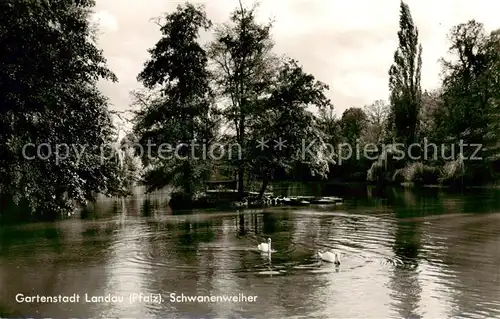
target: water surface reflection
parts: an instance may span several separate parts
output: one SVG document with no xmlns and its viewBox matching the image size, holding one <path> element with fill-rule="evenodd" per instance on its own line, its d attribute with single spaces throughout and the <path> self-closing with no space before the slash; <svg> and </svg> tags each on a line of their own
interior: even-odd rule
<svg viewBox="0 0 500 319">
<path fill-rule="evenodd" d="M 166 207 L 164 194 L 100 201 L 81 216 L 52 224 L 5 226 L 0 229 L 0 314 L 6 316 L 180 318 L 198 316 L 225 318 L 233 316 L 264 318 L 435 318 L 500 318 L 500 204 L 498 192 L 478 191 L 472 194 L 447 194 L 438 190 L 418 192 L 398 189 L 388 189 L 381 192 L 365 191 L 364 195 L 348 196 L 345 204 L 337 207 L 279 208 L 221 212 L 202 212 L 175 215 Z M 164 303 L 116 303 L 18 304 L 13 297 L 18 293 L 48 295 L 66 294 L 117 295 L 127 296 L 132 293 L 162 294 Z M 171 294 L 184 295 L 257 295 L 256 303 L 175 303 L 169 301 Z M 342 253 L 343 261 L 339 268 L 319 262 L 315 254 L 317 249 L 335 248 Z M 270 260 L 256 251 L 257 244 L 264 241 L 271 237 L 275 251 Z"/>
</svg>

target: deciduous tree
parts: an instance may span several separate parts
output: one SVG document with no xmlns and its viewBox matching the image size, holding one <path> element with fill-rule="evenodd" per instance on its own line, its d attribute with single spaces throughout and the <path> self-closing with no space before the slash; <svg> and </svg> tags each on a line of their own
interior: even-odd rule
<svg viewBox="0 0 500 319">
<path fill-rule="evenodd" d="M 214 136 L 217 122 L 215 118 L 213 95 L 210 86 L 210 77 L 207 53 L 199 42 L 199 34 L 201 30 L 208 30 L 211 26 L 210 20 L 206 17 L 203 6 L 195 6 L 189 3 L 178 7 L 176 11 L 159 20 L 159 24 L 162 36 L 153 48 L 149 50 L 150 56 L 138 78 L 149 92 L 135 95 L 137 102 L 142 102 L 142 107 L 137 115 L 135 129 L 145 150 L 149 148 L 150 152 L 143 154 L 145 164 L 149 166 L 145 179 L 150 191 L 170 184 L 182 188 L 183 195 L 190 201 L 195 195 L 209 171 L 209 158 L 204 158 L 200 152 L 203 148 L 201 144 L 210 144 Z M 160 148 L 161 144 L 170 145 L 173 149 Z M 146 99 L 149 93 L 151 98 Z"/>
<path fill-rule="evenodd" d="M 223 24 L 216 30 L 215 39 L 210 46 L 210 53 L 215 66 L 215 77 L 220 95 L 227 102 L 223 108 L 223 115 L 235 133 L 235 142 L 239 144 L 243 151 L 240 158 L 235 162 L 238 172 L 238 192 L 241 198 L 245 193 L 244 182 L 250 163 L 250 156 L 248 152 L 251 147 L 247 143 L 250 124 L 255 113 L 254 108 L 258 100 L 264 95 L 272 77 L 275 72 L 274 67 L 277 59 L 271 51 L 274 45 L 270 34 L 271 24 L 260 24 L 255 21 L 256 6 L 250 9 L 244 8 L 240 1 L 240 6 L 230 15 L 230 23 Z"/>
<path fill-rule="evenodd" d="M 66 213 L 71 210 L 73 201 L 83 202 L 97 192 L 111 195 L 122 194 L 123 190 L 115 162 L 101 157 L 101 148 L 112 141 L 114 130 L 106 98 L 97 89 L 98 79 L 118 80 L 107 67 L 105 58 L 96 46 L 94 29 L 87 20 L 95 3 L 91 0 L 76 1 L 4 1 L 0 3 L 0 105 L 0 197 L 17 206 L 25 204 L 39 217 L 54 219 L 58 213 Z M 51 149 L 41 148 L 43 154 L 36 154 L 36 147 L 46 142 Z M 58 154 L 54 154 L 57 143 L 61 145 Z"/>
</svg>

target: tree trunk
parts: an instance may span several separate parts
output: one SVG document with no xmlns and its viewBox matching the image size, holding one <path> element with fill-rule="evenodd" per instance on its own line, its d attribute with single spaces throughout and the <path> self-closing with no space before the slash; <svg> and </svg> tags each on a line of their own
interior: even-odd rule
<svg viewBox="0 0 500 319">
<path fill-rule="evenodd" d="M 238 191 L 238 195 L 241 201 L 243 199 L 244 195 L 244 170 L 242 166 L 242 164 L 240 164 L 240 166 L 238 169 L 237 179 Z"/>
<path fill-rule="evenodd" d="M 239 214 L 239 230 L 241 235 L 244 235 L 245 233 L 245 219 L 244 214 Z"/>
<path fill-rule="evenodd" d="M 262 199 L 263 197 L 265 192 L 270 181 L 270 179 L 266 176 L 263 181 L 261 188 L 259 192 L 259 197 L 257 198 Z"/>
<path fill-rule="evenodd" d="M 184 165 L 183 188 L 185 195 L 191 200 L 195 199 L 194 198 L 194 190 L 192 186 L 192 174 L 191 163 L 187 160 Z"/>
<path fill-rule="evenodd" d="M 238 195 L 241 201 L 243 199 L 244 195 L 244 185 L 245 169 L 244 164 L 245 166 L 245 160 L 244 156 L 245 152 L 243 151 L 242 157 L 239 161 L 238 166 Z M 244 150 L 245 134 L 245 117 L 243 112 L 240 108 L 240 114 L 239 128 L 238 141 L 242 150 Z M 243 103 L 239 105 L 241 109 Z"/>
</svg>

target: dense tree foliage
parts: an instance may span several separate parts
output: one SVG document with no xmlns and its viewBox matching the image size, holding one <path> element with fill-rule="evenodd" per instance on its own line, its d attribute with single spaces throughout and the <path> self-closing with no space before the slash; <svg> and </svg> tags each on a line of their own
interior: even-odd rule
<svg viewBox="0 0 500 319">
<path fill-rule="evenodd" d="M 492 176 L 491 163 L 496 160 L 498 152 L 499 133 L 498 118 L 499 113 L 500 91 L 498 85 L 500 78 L 500 39 L 497 32 L 487 34 L 482 24 L 473 20 L 452 28 L 450 35 L 450 53 L 456 57 L 456 62 L 443 61 L 445 77 L 443 83 L 443 91 L 442 95 L 443 103 L 443 114 L 438 125 L 443 128 L 450 149 L 459 149 L 459 143 L 470 145 L 470 147 L 464 147 L 461 155 L 466 159 L 467 179 L 471 179 L 475 182 L 490 180 Z M 475 145 L 482 145 L 482 152 L 477 155 Z M 479 160 L 480 155 L 483 159 Z"/>
<path fill-rule="evenodd" d="M 229 22 L 215 27 L 214 40 L 209 43 L 206 51 L 197 43 L 198 29 L 211 26 L 202 8 L 187 4 L 168 15 L 162 27 L 163 36 L 151 52 L 152 57 L 139 77 L 148 89 L 155 92 L 135 94 L 143 104 L 136 120 L 136 129 L 142 140 L 151 139 L 158 143 L 189 143 L 193 138 L 216 141 L 226 145 L 238 145 L 238 154 L 217 160 L 218 165 L 231 165 L 236 169 L 238 177 L 238 192 L 241 198 L 245 193 L 245 182 L 254 179 L 263 180 L 262 193 L 277 171 L 288 172 L 298 163 L 306 163 L 312 172 L 322 174 L 328 169 L 327 158 L 318 159 L 316 152 L 326 155 L 323 135 L 316 118 L 307 108 L 313 106 L 320 108 L 329 107 L 329 101 L 325 96 L 326 85 L 315 80 L 314 76 L 305 73 L 297 62 L 291 59 L 278 57 L 272 53 L 273 43 L 270 37 L 271 24 L 258 24 L 255 20 L 255 8 L 247 9 L 241 5 L 231 14 Z M 194 166 L 210 169 L 213 159 L 206 158 L 195 165 L 193 160 L 157 160 L 147 174 L 145 182 L 151 189 L 170 184 L 179 184 L 170 172 L 184 169 L 184 174 L 177 175 L 185 193 L 191 194 L 200 187 L 186 185 L 186 183 L 203 182 L 206 176 L 195 173 Z M 298 154 L 307 138 L 317 140 L 307 150 L 307 156 Z M 218 127 L 215 115 L 220 115 L 226 132 L 216 131 Z M 280 139 L 286 143 L 278 150 L 273 142 Z M 257 145 L 264 140 L 269 144 L 259 150 Z M 215 111 L 213 100 L 219 101 Z M 158 159 L 158 154 L 153 154 L 154 159 Z M 197 125 L 191 124 L 195 118 Z"/>
<path fill-rule="evenodd" d="M 254 146 L 265 140 L 265 146 L 252 148 L 250 164 L 253 169 L 252 173 L 263 183 L 260 193 L 264 193 L 268 182 L 272 180 L 277 171 L 288 173 L 299 164 L 307 164 L 311 174 L 325 175 L 333 158 L 326 148 L 326 137 L 316 117 L 307 107 L 313 105 L 322 110 L 330 106 L 330 102 L 325 95 L 326 85 L 316 80 L 312 75 L 305 73 L 295 60 L 288 59 L 283 61 L 272 84 L 269 88 L 269 94 L 257 104 L 253 111 L 253 121 L 250 127 L 251 136 L 250 140 Z"/>
<path fill-rule="evenodd" d="M 181 187 L 188 200 L 194 198 L 198 186 L 207 176 L 210 170 L 210 159 L 200 154 L 201 147 L 195 148 L 193 143 L 208 144 L 213 140 L 217 122 L 213 108 L 213 95 L 211 91 L 207 54 L 198 41 L 199 31 L 209 29 L 211 25 L 202 8 L 187 4 L 178 7 L 176 11 L 165 16 L 159 23 L 162 36 L 153 49 L 149 50 L 151 57 L 146 63 L 138 78 L 146 87 L 149 100 L 141 93 L 136 94 L 136 98 L 143 103 L 137 115 L 135 129 L 140 138 L 140 143 L 144 151 L 142 155 L 145 163 L 149 168 L 145 177 L 149 190 L 160 188 L 169 184 Z"/>
<path fill-rule="evenodd" d="M 113 140 L 114 130 L 106 99 L 97 89 L 97 81 L 102 78 L 116 81 L 116 77 L 106 66 L 104 57 L 95 44 L 93 29 L 87 19 L 94 2 L 89 0 L 73 2 L 63 1 L 0 1 L 0 100 L 0 194 L 4 207 L 12 204 L 16 206 L 27 205 L 38 217 L 53 218 L 59 213 L 69 212 L 73 201 L 81 202 L 92 198 L 94 193 L 121 194 L 123 185 L 117 170 L 116 161 L 101 157 L 101 148 Z M 66 144 L 69 148 L 59 148 L 59 157 L 55 153 L 57 144 Z M 36 150 L 44 142 L 51 147 L 42 146 L 38 156 Z"/>
<path fill-rule="evenodd" d="M 221 98 L 227 101 L 223 108 L 223 114 L 229 126 L 235 133 L 233 137 L 225 140 L 239 144 L 242 150 L 241 157 L 235 160 L 238 176 L 238 192 L 240 197 L 244 195 L 246 173 L 250 167 L 251 156 L 249 153 L 252 147 L 248 143 L 248 131 L 255 114 L 255 108 L 261 98 L 266 92 L 267 87 L 271 85 L 277 59 L 271 52 L 274 44 L 270 36 L 271 24 L 258 24 L 255 20 L 255 6 L 251 9 L 244 8 L 240 1 L 240 6 L 231 14 L 229 23 L 222 24 L 216 29 L 214 41 L 209 45 L 210 53 L 214 66 L 214 76 L 216 80 L 215 84 Z"/>
<path fill-rule="evenodd" d="M 348 109 L 344 112 L 340 121 L 342 130 L 344 136 L 346 141 L 352 145 L 354 145 L 358 142 L 362 135 L 366 127 L 367 123 L 367 116 L 365 112 L 360 108 L 353 107 Z"/>
</svg>

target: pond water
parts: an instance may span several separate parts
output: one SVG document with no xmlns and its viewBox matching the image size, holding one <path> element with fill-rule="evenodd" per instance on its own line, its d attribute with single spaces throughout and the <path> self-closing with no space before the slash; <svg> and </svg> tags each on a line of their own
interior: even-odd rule
<svg viewBox="0 0 500 319">
<path fill-rule="evenodd" d="M 187 214 L 173 214 L 167 207 L 165 194 L 139 195 L 124 199 L 100 199 L 91 212 L 59 222 L 4 226 L 0 228 L 0 316 L 115 318 L 275 318 L 500 318 L 500 192 L 492 190 L 477 190 L 464 193 L 447 193 L 438 189 L 414 190 L 389 188 L 382 190 L 363 187 L 354 189 L 322 189 L 323 194 L 345 197 L 345 202 L 338 206 L 252 209 L 237 211 L 203 211 Z M 78 302 L 34 303 L 15 301 L 20 294 L 27 296 L 79 296 Z M 316 251 L 334 249 L 342 254 L 340 267 L 317 260 Z M 257 245 L 270 237 L 275 251 L 270 258 L 257 252 Z M 93 302 L 84 299 L 88 297 L 110 295 L 124 300 Z M 212 302 L 189 301 L 188 297 L 213 296 L 219 299 Z M 233 296 L 240 300 L 221 300 Z"/>
</svg>

